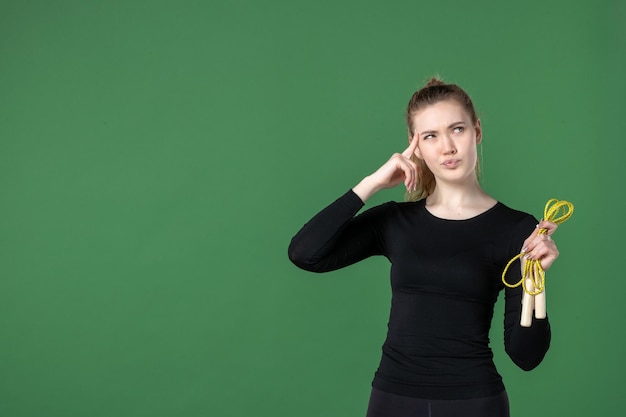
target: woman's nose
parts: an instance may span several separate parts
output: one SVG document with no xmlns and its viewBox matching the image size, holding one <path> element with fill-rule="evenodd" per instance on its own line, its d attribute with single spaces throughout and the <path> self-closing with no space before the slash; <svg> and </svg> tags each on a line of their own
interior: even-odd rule
<svg viewBox="0 0 626 417">
<path fill-rule="evenodd" d="M 456 154 L 457 151 L 453 140 L 449 136 L 445 136 L 443 141 L 444 151 L 445 154 Z"/>
</svg>

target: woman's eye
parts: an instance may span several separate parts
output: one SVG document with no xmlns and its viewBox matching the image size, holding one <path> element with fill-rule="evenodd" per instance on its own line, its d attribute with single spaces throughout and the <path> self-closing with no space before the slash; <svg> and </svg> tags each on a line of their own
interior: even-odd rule
<svg viewBox="0 0 626 417">
<path fill-rule="evenodd" d="M 462 133 L 464 131 L 464 127 L 460 126 L 458 126 L 453 129 L 454 133 Z"/>
<path fill-rule="evenodd" d="M 423 137 L 424 140 L 433 138 L 435 136 L 431 134 L 429 134 Z"/>
</svg>

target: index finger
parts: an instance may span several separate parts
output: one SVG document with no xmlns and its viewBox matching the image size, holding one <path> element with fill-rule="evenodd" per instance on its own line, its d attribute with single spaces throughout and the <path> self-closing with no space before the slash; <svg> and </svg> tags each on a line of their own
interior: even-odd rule
<svg viewBox="0 0 626 417">
<path fill-rule="evenodd" d="M 413 155 L 417 146 L 418 140 L 418 135 L 416 132 L 415 134 L 409 145 L 402 153 L 403 157 L 409 158 Z"/>
<path fill-rule="evenodd" d="M 544 229 L 547 231 L 545 233 L 549 236 L 553 234 L 559 226 L 555 223 L 550 221 L 545 220 L 541 220 L 537 227 L 539 230 Z"/>
</svg>

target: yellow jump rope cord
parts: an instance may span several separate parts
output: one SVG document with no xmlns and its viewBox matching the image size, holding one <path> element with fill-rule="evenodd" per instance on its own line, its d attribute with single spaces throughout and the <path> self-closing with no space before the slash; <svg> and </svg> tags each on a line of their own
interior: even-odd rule
<svg viewBox="0 0 626 417">
<path fill-rule="evenodd" d="M 520 253 L 508 262 L 502 274 L 502 281 L 508 288 L 514 288 L 521 285 L 525 292 L 531 295 L 536 295 L 542 292 L 545 286 L 545 273 L 539 260 L 525 260 L 522 277 L 520 281 L 514 284 L 509 284 L 506 280 L 506 274 L 512 263 L 518 259 L 522 260 L 524 253 Z M 564 200 L 550 199 L 546 204 L 544 210 L 544 215 L 543 219 L 550 221 L 558 225 L 570 218 L 574 210 L 573 204 Z M 529 291 L 526 287 L 526 278 L 530 278 L 533 281 L 534 291 Z M 547 229 L 543 228 L 538 231 L 538 234 L 547 234 Z"/>
</svg>

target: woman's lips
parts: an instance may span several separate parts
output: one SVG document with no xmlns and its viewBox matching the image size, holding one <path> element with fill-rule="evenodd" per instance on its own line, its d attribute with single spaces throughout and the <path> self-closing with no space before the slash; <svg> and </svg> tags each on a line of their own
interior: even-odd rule
<svg viewBox="0 0 626 417">
<path fill-rule="evenodd" d="M 457 167 L 460 163 L 460 160 L 456 159 L 451 159 L 443 162 L 442 165 L 447 168 L 453 168 Z"/>
</svg>

